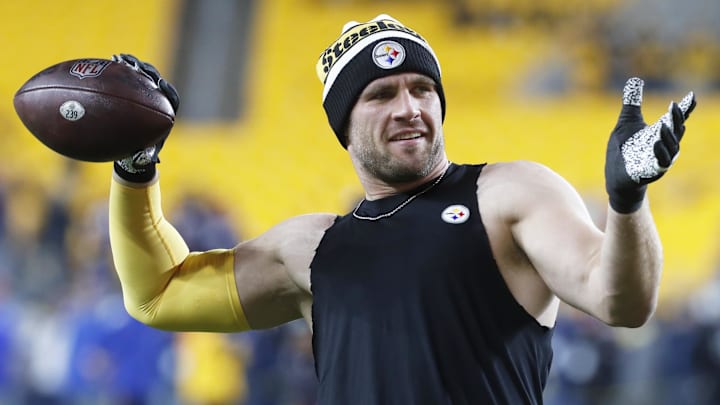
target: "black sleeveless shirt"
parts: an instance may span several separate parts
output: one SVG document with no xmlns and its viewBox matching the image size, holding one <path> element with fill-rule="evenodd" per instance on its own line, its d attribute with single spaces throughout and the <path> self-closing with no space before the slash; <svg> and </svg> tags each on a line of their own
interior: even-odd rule
<svg viewBox="0 0 720 405">
<path fill-rule="evenodd" d="M 389 217 L 374 221 L 356 219 L 352 214 L 337 218 L 320 242 L 311 265 L 311 281 L 313 297 L 313 346 L 319 383 L 318 400 L 319 405 L 343 405 L 540 404 L 552 358 L 551 340 L 552 330 L 540 325 L 514 299 L 500 274 L 491 252 L 488 238 L 479 213 L 476 182 L 484 165 L 452 165 L 442 181 Z M 357 211 L 358 215 L 375 216 L 391 211 L 428 184 L 407 193 L 375 201 L 364 201 Z"/>
</svg>

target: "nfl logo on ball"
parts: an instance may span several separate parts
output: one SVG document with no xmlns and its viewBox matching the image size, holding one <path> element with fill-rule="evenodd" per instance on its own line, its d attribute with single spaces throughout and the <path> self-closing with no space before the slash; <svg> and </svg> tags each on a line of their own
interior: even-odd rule
<svg viewBox="0 0 720 405">
<path fill-rule="evenodd" d="M 88 77 L 98 77 L 111 61 L 107 60 L 98 60 L 88 59 L 86 60 L 80 60 L 73 64 L 70 69 L 69 73 L 81 79 Z"/>
</svg>

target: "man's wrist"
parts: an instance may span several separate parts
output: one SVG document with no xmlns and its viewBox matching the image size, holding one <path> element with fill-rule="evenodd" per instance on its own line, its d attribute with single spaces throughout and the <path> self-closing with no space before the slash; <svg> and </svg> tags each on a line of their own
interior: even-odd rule
<svg viewBox="0 0 720 405">
<path fill-rule="evenodd" d="M 609 198 L 609 204 L 613 210 L 621 214 L 630 214 L 636 211 L 641 207 L 645 197 L 647 186 L 643 185 L 635 189 L 619 191 L 608 190 Z"/>
<path fill-rule="evenodd" d="M 123 180 L 133 183 L 146 183 L 152 180 L 156 174 L 156 166 L 154 163 L 146 166 L 141 169 L 132 168 L 132 166 L 127 166 L 124 161 L 114 161 L 113 166 L 114 172 Z"/>
</svg>

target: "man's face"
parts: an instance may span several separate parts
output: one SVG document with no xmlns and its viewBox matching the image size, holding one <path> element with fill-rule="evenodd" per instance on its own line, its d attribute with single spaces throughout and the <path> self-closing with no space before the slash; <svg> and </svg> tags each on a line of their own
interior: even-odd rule
<svg viewBox="0 0 720 405">
<path fill-rule="evenodd" d="M 442 109 L 434 80 L 424 75 L 415 73 L 402 73 L 374 80 L 363 90 L 351 112 L 347 128 L 348 140 L 348 151 L 356 167 L 389 184 L 415 180 L 428 174 L 444 157 L 444 143 L 442 129 Z"/>
</svg>

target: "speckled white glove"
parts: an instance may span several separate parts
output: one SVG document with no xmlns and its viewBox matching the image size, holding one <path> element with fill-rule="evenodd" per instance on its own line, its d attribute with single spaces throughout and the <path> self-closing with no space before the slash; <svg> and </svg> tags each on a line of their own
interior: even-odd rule
<svg viewBox="0 0 720 405">
<path fill-rule="evenodd" d="M 639 78 L 630 78 L 626 83 L 623 93 L 623 105 L 616 125 L 612 132 L 607 146 L 605 170 L 605 181 L 611 207 L 617 212 L 627 214 L 638 210 L 645 196 L 647 184 L 655 181 L 664 175 L 674 162 L 679 152 L 679 143 L 685 131 L 685 122 L 696 105 L 695 94 L 691 91 L 679 103 L 671 102 L 668 111 L 655 124 L 647 125 L 642 116 L 641 107 L 644 82 Z"/>
</svg>

